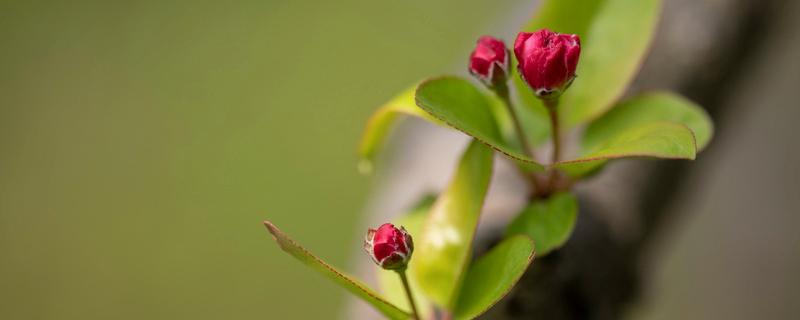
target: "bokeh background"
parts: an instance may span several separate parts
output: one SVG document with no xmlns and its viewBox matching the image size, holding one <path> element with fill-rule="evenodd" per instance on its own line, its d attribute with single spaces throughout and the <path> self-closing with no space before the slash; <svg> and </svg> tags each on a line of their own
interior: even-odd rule
<svg viewBox="0 0 800 320">
<path fill-rule="evenodd" d="M 364 122 L 376 107 L 403 88 L 428 75 L 460 72 L 474 40 L 483 33 L 501 32 L 507 40 L 535 6 L 535 1 L 416 1 L 275 1 L 225 3 L 206 1 L 130 1 L 3 1 L 0 5 L 0 319 L 326 319 L 340 317 L 347 302 L 344 292 L 281 253 L 268 237 L 260 221 L 270 219 L 333 264 L 353 270 L 361 257 L 355 254 L 366 222 L 365 207 L 381 178 L 357 174 L 355 147 Z M 799 318 L 800 256 L 799 218 L 800 170 L 797 138 L 799 67 L 798 6 L 786 0 L 769 35 L 772 46 L 751 57 L 753 78 L 736 91 L 756 93 L 721 103 L 740 104 L 724 126 L 691 190 L 674 209 L 685 213 L 655 254 L 650 293 L 631 317 L 649 319 L 709 319 L 721 314 L 730 319 Z M 711 1 L 702 1 L 708 16 L 720 15 Z M 704 16 L 688 15 L 702 29 Z"/>
</svg>

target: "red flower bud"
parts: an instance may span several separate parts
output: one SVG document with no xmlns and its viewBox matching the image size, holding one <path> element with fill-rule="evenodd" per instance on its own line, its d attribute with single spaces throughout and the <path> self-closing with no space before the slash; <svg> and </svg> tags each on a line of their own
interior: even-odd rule
<svg viewBox="0 0 800 320">
<path fill-rule="evenodd" d="M 539 97 L 558 96 L 570 85 L 575 76 L 575 72 L 580 54 L 580 40 L 578 36 L 573 34 L 558 34 L 547 29 L 543 29 L 533 33 L 522 32 L 518 34 L 514 46 L 514 52 L 517 59 L 519 71 L 522 77 Z"/>
<path fill-rule="evenodd" d="M 377 229 L 369 229 L 364 242 L 364 250 L 368 253 L 375 263 L 383 268 L 392 270 L 403 269 L 407 266 L 413 251 L 413 242 L 411 236 L 403 227 L 397 228 L 393 225 L 389 223 L 385 223 Z"/>
<path fill-rule="evenodd" d="M 504 43 L 500 40 L 489 36 L 484 36 L 479 39 L 475 48 L 470 57 L 469 69 L 470 73 L 477 77 L 488 86 L 491 86 L 498 83 L 506 81 L 508 72 L 509 59 L 509 55 Z"/>
</svg>

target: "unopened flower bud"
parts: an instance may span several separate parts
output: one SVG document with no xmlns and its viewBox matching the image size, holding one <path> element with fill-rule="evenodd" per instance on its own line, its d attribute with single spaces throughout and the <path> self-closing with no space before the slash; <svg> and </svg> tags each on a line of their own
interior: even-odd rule
<svg viewBox="0 0 800 320">
<path fill-rule="evenodd" d="M 571 83 L 575 76 L 575 72 L 580 54 L 580 40 L 578 36 L 573 34 L 558 34 L 547 29 L 543 29 L 536 32 L 530 33 L 523 32 L 519 33 L 514 45 L 514 52 L 518 62 L 519 73 L 538 97 L 545 98 L 558 97 Z"/>
<path fill-rule="evenodd" d="M 385 269 L 393 270 L 404 269 L 407 265 L 411 257 L 413 250 L 413 242 L 411 236 L 403 227 L 397 228 L 393 225 L 389 223 L 385 223 L 377 229 L 369 229 L 364 242 L 364 248 L 376 264 Z"/>
<path fill-rule="evenodd" d="M 509 61 L 509 53 L 504 44 L 501 40 L 488 36 L 484 36 L 479 39 L 475 48 L 470 57 L 469 72 L 479 79 L 485 84 L 490 87 L 497 84 L 505 82 L 507 78 Z"/>
</svg>

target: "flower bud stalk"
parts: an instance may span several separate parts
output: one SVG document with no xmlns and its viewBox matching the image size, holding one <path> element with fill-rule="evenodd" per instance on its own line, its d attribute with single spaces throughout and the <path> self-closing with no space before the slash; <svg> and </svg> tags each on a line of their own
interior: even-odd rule
<svg viewBox="0 0 800 320">
<path fill-rule="evenodd" d="M 420 320 L 419 313 L 413 297 L 411 289 L 406 274 L 406 268 L 396 270 L 400 278 L 410 305 L 411 306 L 413 319 Z"/>
</svg>

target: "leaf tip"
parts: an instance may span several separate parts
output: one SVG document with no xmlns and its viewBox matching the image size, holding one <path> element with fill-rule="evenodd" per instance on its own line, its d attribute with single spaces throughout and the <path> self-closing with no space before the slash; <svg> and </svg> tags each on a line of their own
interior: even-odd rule
<svg viewBox="0 0 800 320">
<path fill-rule="evenodd" d="M 272 236 L 273 240 L 278 241 L 278 234 L 280 231 L 272 222 L 265 220 L 263 223 Z"/>
</svg>

